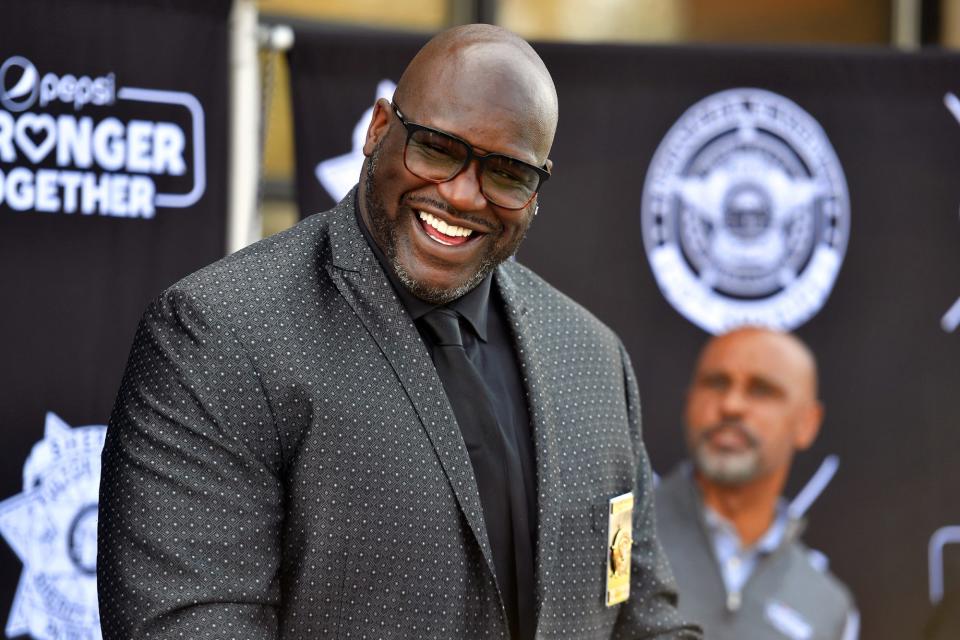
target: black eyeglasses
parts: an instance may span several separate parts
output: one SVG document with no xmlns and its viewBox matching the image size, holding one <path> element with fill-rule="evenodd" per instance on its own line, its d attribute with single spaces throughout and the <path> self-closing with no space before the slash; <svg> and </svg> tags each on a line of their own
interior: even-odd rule
<svg viewBox="0 0 960 640">
<path fill-rule="evenodd" d="M 537 193 L 540 187 L 551 175 L 547 170 L 508 156 L 496 153 L 482 154 L 465 141 L 448 133 L 410 122 L 405 118 L 396 104 L 392 102 L 391 107 L 408 132 L 404 150 L 404 166 L 413 174 L 425 180 L 440 183 L 452 180 L 464 170 L 474 158 L 478 161 L 480 172 L 480 191 L 489 202 L 504 209 L 517 210 L 526 207 Z"/>
</svg>

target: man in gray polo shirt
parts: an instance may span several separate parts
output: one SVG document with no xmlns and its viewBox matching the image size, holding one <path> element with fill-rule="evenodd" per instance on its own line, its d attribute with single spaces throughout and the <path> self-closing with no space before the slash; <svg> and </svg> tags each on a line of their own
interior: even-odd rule
<svg viewBox="0 0 960 640">
<path fill-rule="evenodd" d="M 702 351 L 688 393 L 685 416 L 687 444 L 694 464 L 683 463 L 661 482 L 655 495 L 658 533 L 675 572 L 679 588 L 681 613 L 701 623 L 710 640 L 848 640 L 858 637 L 858 616 L 849 592 L 799 540 L 804 521 L 790 513 L 781 495 L 794 453 L 810 447 L 819 430 L 824 410 L 817 398 L 816 363 L 810 350 L 794 335 L 758 328 L 743 328 L 710 340 Z"/>
</svg>

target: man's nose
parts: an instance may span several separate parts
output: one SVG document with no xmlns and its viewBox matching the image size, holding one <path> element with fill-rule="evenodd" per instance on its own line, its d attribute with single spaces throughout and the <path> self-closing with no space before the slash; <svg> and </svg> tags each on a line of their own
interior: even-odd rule
<svg viewBox="0 0 960 640">
<path fill-rule="evenodd" d="M 475 211 L 485 208 L 488 204 L 486 199 L 482 193 L 477 160 L 473 161 L 451 180 L 438 184 L 438 191 L 445 201 L 458 210 L 465 211 Z"/>
<path fill-rule="evenodd" d="M 724 416 L 739 416 L 743 414 L 746 409 L 746 396 L 742 390 L 734 386 L 730 388 L 723 393 L 720 399 L 720 407 L 721 411 Z"/>
</svg>

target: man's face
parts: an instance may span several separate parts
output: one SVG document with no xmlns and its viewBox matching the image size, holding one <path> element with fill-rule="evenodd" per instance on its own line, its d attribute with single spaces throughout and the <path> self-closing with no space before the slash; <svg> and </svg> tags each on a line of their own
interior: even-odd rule
<svg viewBox="0 0 960 640">
<path fill-rule="evenodd" d="M 813 365 L 801 349 L 787 337 L 771 332 L 745 330 L 715 339 L 704 349 L 688 393 L 686 409 L 687 443 L 699 472 L 707 479 L 722 485 L 743 485 L 776 472 L 786 473 L 795 450 L 804 449 L 811 444 L 819 427 L 820 407 L 815 398 Z"/>
<path fill-rule="evenodd" d="M 522 210 L 508 210 L 488 202 L 480 190 L 480 178 L 476 160 L 449 182 L 434 184 L 407 171 L 403 159 L 406 130 L 385 100 L 376 105 L 364 149 L 368 157 L 363 191 L 366 219 L 375 239 L 403 284 L 420 298 L 439 305 L 448 302 L 471 290 L 493 269 L 516 252 L 532 220 L 536 205 L 536 197 Z M 452 77 L 436 82 L 434 91 L 414 94 L 401 105 L 406 120 L 450 133 L 467 141 L 482 152 L 499 152 L 538 166 L 545 163 L 552 131 L 527 113 L 522 96 L 506 89 L 497 92 L 483 82 L 473 83 Z"/>
</svg>

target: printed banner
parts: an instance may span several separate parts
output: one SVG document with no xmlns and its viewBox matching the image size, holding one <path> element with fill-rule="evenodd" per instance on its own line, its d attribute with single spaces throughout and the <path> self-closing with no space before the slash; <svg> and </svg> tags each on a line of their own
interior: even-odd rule
<svg viewBox="0 0 960 640">
<path fill-rule="evenodd" d="M 0 324 L 4 365 L 0 371 L 0 418 L 6 442 L 0 460 L 0 628 L 10 638 L 93 640 L 100 637 L 95 585 L 97 504 L 100 448 L 136 324 L 146 304 L 166 286 L 224 254 L 226 213 L 227 18 L 230 2 L 84 0 L 10 0 L 0 8 L 0 252 L 4 301 Z"/>
<path fill-rule="evenodd" d="M 560 98 L 560 123 L 553 152 L 554 170 L 540 197 L 540 212 L 517 258 L 587 307 L 619 333 L 632 356 L 644 402 L 644 433 L 655 469 L 663 474 L 684 456 L 682 414 L 685 391 L 697 352 L 708 335 L 748 322 L 796 330 L 819 356 L 826 422 L 814 448 L 796 459 L 787 494 L 793 499 L 821 469 L 795 506 L 809 506 L 816 488 L 830 482 L 810 509 L 806 541 L 828 557 L 832 571 L 851 587 L 862 613 L 862 638 L 917 638 L 941 597 L 960 591 L 960 517 L 953 488 L 960 486 L 960 468 L 953 459 L 960 446 L 960 218 L 960 56 L 941 53 L 905 54 L 872 49 L 807 50 L 536 44 L 555 80 Z M 327 209 L 356 182 L 362 160 L 360 149 L 373 100 L 390 94 L 405 65 L 427 37 L 384 33 L 316 33 L 300 30 L 290 57 L 296 131 L 298 195 L 302 215 Z"/>
</svg>

